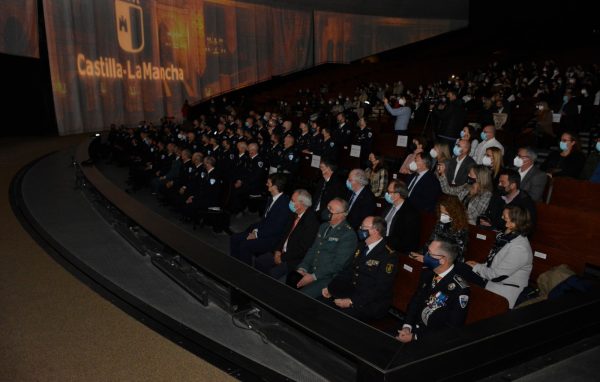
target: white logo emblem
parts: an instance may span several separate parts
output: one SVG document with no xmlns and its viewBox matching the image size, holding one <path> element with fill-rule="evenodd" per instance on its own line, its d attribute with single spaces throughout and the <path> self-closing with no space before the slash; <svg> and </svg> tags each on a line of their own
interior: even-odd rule
<svg viewBox="0 0 600 382">
<path fill-rule="evenodd" d="M 138 5 L 122 0 L 115 0 L 115 18 L 119 44 L 124 51 L 131 53 L 136 53 L 141 51 L 144 47 L 144 35 L 143 12 L 142 8 Z"/>
</svg>

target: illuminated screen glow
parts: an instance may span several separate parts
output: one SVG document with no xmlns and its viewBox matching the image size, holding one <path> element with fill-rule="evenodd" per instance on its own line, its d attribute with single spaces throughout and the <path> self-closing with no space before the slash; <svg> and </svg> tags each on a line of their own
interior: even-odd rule
<svg viewBox="0 0 600 382">
<path fill-rule="evenodd" d="M 349 15 L 341 13 L 311 11 L 229 1 L 167 0 L 50 1 L 44 0 L 44 9 L 50 66 L 58 128 L 61 135 L 106 129 L 112 123 L 135 124 L 142 120 L 156 121 L 165 116 L 180 118 L 180 109 L 185 99 L 195 102 L 233 89 L 250 85 L 280 75 L 305 69 L 322 62 L 345 62 L 465 26 L 466 20 L 427 20 Z"/>
</svg>

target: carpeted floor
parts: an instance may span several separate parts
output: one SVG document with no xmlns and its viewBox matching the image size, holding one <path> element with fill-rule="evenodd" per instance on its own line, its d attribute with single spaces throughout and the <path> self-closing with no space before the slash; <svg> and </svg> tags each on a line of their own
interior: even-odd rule
<svg viewBox="0 0 600 382">
<path fill-rule="evenodd" d="M 0 138 L 0 187 L 3 193 L 0 204 L 0 381 L 215 381 L 234 380 L 230 376 L 144 326 L 101 297 L 66 271 L 43 251 L 20 225 L 10 208 L 8 191 L 11 180 L 21 167 L 46 153 L 79 143 L 83 136 L 48 138 Z"/>
</svg>

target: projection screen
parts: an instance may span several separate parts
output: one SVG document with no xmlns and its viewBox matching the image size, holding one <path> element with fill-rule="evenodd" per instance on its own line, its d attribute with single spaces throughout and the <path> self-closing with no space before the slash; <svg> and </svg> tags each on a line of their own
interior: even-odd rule
<svg viewBox="0 0 600 382">
<path fill-rule="evenodd" d="M 61 135 L 106 129 L 112 123 L 136 124 L 142 120 L 157 122 L 164 116 L 180 118 L 180 109 L 185 99 L 195 102 L 229 90 L 250 85 L 280 75 L 305 69 L 322 62 L 345 62 L 465 26 L 467 20 L 427 20 L 361 16 L 229 1 L 185 0 L 124 0 L 90 1 L 70 0 L 58 1 L 44 0 L 44 10 L 52 84 L 58 128 Z"/>
<path fill-rule="evenodd" d="M 1 0 L 0 5 L 0 53 L 37 58 L 39 58 L 38 29 L 37 4 L 37 0 Z"/>
</svg>

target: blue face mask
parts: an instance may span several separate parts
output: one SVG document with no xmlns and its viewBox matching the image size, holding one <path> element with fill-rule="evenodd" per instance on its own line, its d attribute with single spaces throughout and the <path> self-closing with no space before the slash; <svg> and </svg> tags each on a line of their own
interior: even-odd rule
<svg viewBox="0 0 600 382">
<path fill-rule="evenodd" d="M 295 204 L 290 200 L 289 204 L 289 208 L 292 213 L 296 213 L 297 211 Z"/>
<path fill-rule="evenodd" d="M 482 140 L 486 140 L 487 138 L 487 134 L 485 132 L 481 132 L 481 136 L 480 134 Z"/>
<path fill-rule="evenodd" d="M 432 257 L 429 252 L 427 252 L 424 257 L 423 260 L 424 267 L 425 266 L 431 270 L 433 270 L 440 266 L 440 264 L 439 260 Z"/>
<path fill-rule="evenodd" d="M 368 230 L 360 229 L 359 228 L 358 233 L 357 231 L 359 240 L 364 241 L 369 237 L 369 232 Z"/>
<path fill-rule="evenodd" d="M 595 147 L 598 152 L 600 152 L 600 142 L 597 142 Z"/>
<path fill-rule="evenodd" d="M 385 199 L 388 203 L 393 204 L 393 199 L 392 201 L 391 193 L 390 195 L 387 191 L 384 196 Z"/>
<path fill-rule="evenodd" d="M 566 142 L 561 141 L 559 144 L 560 150 L 564 152 L 565 151 L 568 149 L 568 146 Z"/>
<path fill-rule="evenodd" d="M 351 180 L 346 180 L 346 186 L 348 190 L 353 191 L 351 182 L 349 181 Z"/>
<path fill-rule="evenodd" d="M 454 146 L 453 150 L 453 154 L 456 156 L 460 156 L 462 151 L 462 149 L 458 146 Z"/>
<path fill-rule="evenodd" d="M 464 138 L 465 134 L 465 132 L 463 131 L 460 132 L 460 137 L 463 138 Z"/>
<path fill-rule="evenodd" d="M 564 96 L 563 97 L 563 102 L 566 103 L 569 101 L 569 97 L 566 95 Z"/>
</svg>

